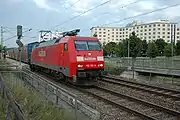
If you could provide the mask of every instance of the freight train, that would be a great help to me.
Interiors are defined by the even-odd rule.
[[[94,37],[87,37],[77,36],[77,32],[79,32],[79,30],[75,30],[71,31],[62,33],[63,36],[59,38],[53,40],[40,42],[36,42],[30,43],[22,48],[22,61],[29,64],[32,71],[37,70],[44,71],[50,73],[55,76],[58,80],[64,80],[68,82],[72,83],[76,85],[93,85],[95,84],[97,79],[100,78],[104,69],[104,62],[103,51],[101,47],[100,43],[98,39]],[[8,51],[8,56],[13,59],[15,59],[19,58],[18,54],[19,52],[18,48],[14,48],[9,50]]]

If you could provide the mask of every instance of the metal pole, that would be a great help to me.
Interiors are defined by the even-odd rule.
[[[1,45],[3,45],[3,27],[1,25]]]
[[[129,38],[128,40],[128,66],[129,64]]]

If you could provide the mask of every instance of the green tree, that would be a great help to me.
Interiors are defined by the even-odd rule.
[[[116,49],[117,45],[115,42],[110,42],[108,43],[104,46],[104,54],[107,55],[115,55],[116,53],[116,51],[117,47]]]
[[[148,57],[153,58],[155,58],[157,56],[158,52],[157,46],[156,45],[154,41],[148,43],[148,48],[147,53]]]
[[[129,38],[129,45],[130,53],[130,57],[136,58],[137,56],[141,56],[142,44],[142,43],[141,39],[136,36],[135,32],[132,32],[132,33]]]
[[[164,49],[166,45],[166,41],[165,43],[164,39],[157,39],[155,42],[156,45],[158,49],[158,56],[163,56],[164,54]]]
[[[172,44],[170,43],[166,45],[164,49],[164,55],[167,57],[171,57],[172,55]],[[174,50],[175,50],[175,49],[174,48]]]
[[[122,43],[123,47],[122,48],[123,56],[126,57],[128,56],[128,40],[130,39],[124,39]]]
[[[117,46],[115,50],[115,54],[119,57],[123,57],[123,43],[119,42],[117,45]]]
[[[177,41],[176,46],[176,55],[180,55],[180,41]]]
[[[142,55],[143,57],[147,56],[147,53],[148,45],[146,40],[143,40],[142,43]]]

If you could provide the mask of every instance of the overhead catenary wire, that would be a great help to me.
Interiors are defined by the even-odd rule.
[[[85,14],[89,12],[102,6],[112,1],[113,0],[110,0],[106,1],[91,8],[83,12],[78,15],[73,17],[68,20],[61,23],[62,24],[57,25],[54,27],[53,28],[59,27],[66,23],[67,23]]]
[[[111,25],[112,24],[121,22],[127,20],[138,17],[150,14],[156,12],[164,10],[170,8],[175,7],[180,5],[180,3],[172,5],[165,7],[164,7],[157,9],[147,12],[143,13],[137,15],[124,18],[120,20],[118,20],[105,24],[100,25],[100,26]]]
[[[176,4],[164,7],[153,10],[148,12],[142,13],[137,15],[124,18],[120,20],[118,20],[108,23],[100,25],[97,26],[103,26],[110,25],[115,23],[119,23],[124,21],[127,20],[138,17],[150,14],[156,12],[164,10],[169,8],[176,7],[180,5],[180,3]],[[88,29],[84,29],[83,31],[89,31],[89,27]]]

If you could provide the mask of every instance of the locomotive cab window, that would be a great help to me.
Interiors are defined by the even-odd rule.
[[[68,44],[66,43],[64,43],[64,51],[68,51]]]
[[[75,46],[76,50],[101,50],[101,45],[100,45],[99,41],[90,41],[80,40],[76,40],[75,42]]]

